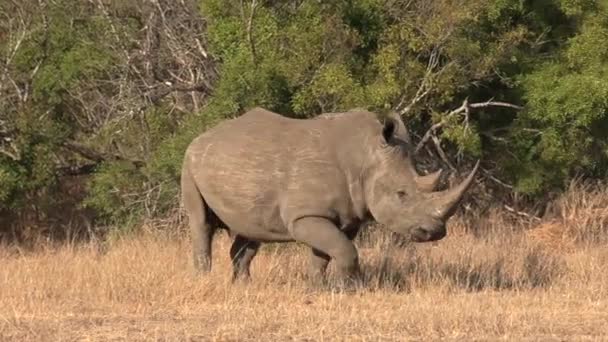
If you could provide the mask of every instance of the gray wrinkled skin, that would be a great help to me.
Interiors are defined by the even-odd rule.
[[[298,241],[311,247],[311,263],[313,276],[323,278],[329,260],[334,260],[340,279],[347,279],[359,273],[358,253],[352,242],[363,223],[376,221],[416,242],[441,240],[446,234],[445,223],[453,213],[464,193],[471,184],[478,165],[465,180],[455,188],[440,192],[434,191],[441,171],[425,176],[417,175],[411,156],[411,142],[400,116],[391,114],[383,124],[375,114],[362,110],[325,114],[314,119],[291,119],[261,108],[255,108],[235,119],[225,121],[194,139],[185,153],[181,179],[183,202],[188,215],[193,247],[194,266],[198,271],[207,272],[211,270],[211,244],[215,228],[228,228],[234,240],[230,253],[233,264],[233,278],[249,278],[249,266],[261,243]]]

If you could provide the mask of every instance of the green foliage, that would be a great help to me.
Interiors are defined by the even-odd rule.
[[[86,5],[79,6],[68,0],[63,0],[49,6],[48,17],[48,31],[42,31],[43,23],[38,23],[39,27],[31,32],[31,37],[25,43],[23,48],[19,50],[15,60],[16,68],[26,73],[31,71],[31,66],[41,63],[33,84],[33,97],[40,105],[49,106],[56,106],[65,101],[66,91],[85,79],[97,76],[117,61],[108,52],[107,43],[110,38],[107,33],[111,30],[107,22],[101,18],[90,13]]]
[[[143,52],[148,44],[155,44],[154,37],[141,34],[146,24],[132,14],[148,10],[137,0],[112,4],[110,12],[103,12],[94,4],[72,0],[59,0],[39,8],[37,1],[24,8],[33,11],[23,40],[8,68],[17,85],[31,83],[26,101],[3,95],[1,120],[10,124],[0,135],[15,131],[14,139],[0,141],[7,152],[0,155],[0,209],[21,207],[40,191],[52,189],[59,178],[58,161],[80,163],[87,158],[64,148],[72,140],[104,156],[93,169],[84,206],[95,209],[103,221],[119,223],[167,213],[177,205],[183,152],[194,137],[215,124],[258,105],[292,117],[312,117],[320,113],[360,107],[381,112],[395,108],[402,110],[414,137],[419,138],[432,125],[443,121],[438,136],[453,164],[467,156],[482,159],[495,166],[492,175],[516,185],[514,190],[538,197],[579,173],[592,177],[606,177],[608,169],[608,87],[604,81],[608,73],[608,51],[603,47],[608,39],[607,1],[551,0],[534,1],[492,0],[387,2],[378,0],[258,2],[229,0],[199,0],[207,31],[198,44],[217,60],[218,79],[213,85],[213,94],[193,110],[185,110],[178,105],[188,92],[173,94],[172,101],[147,99],[163,82],[157,70],[164,59],[144,65],[154,71],[145,76],[132,65],[151,56]],[[490,107],[445,117],[467,99],[472,103],[492,99],[526,106],[524,110]],[[102,115],[96,112],[99,105],[131,114],[120,116]],[[1,56],[9,56],[16,36],[0,42]],[[125,79],[135,79],[148,87],[138,94]],[[0,23],[0,34],[11,32],[4,23]],[[0,11],[11,12],[10,4],[1,4]],[[136,96],[147,98],[141,110]],[[139,51],[132,60],[124,57],[134,50]]]
[[[205,1],[213,50],[222,60],[222,75],[216,96],[226,104],[225,111],[238,113],[249,107],[260,105],[287,114],[308,117],[321,112],[363,107],[383,111],[428,89],[426,96],[407,113],[414,134],[428,128],[428,113],[435,113],[433,123],[443,120],[444,112],[458,105],[463,98],[480,101],[491,98],[528,105],[520,114],[497,109],[480,110],[464,122],[457,115],[445,122],[441,137],[456,150],[477,157],[493,159],[502,170],[497,175],[515,183],[518,191],[534,195],[561,184],[577,170],[587,170],[596,175],[606,167],[597,157],[605,154],[603,130],[608,87],[603,84],[606,53],[602,47],[607,35],[603,13],[604,4],[590,1],[541,1],[530,3],[519,1],[467,1],[456,4],[437,2],[412,2],[408,7],[376,1],[359,0],[344,5],[307,2],[292,6],[266,6],[258,8],[248,34],[246,17],[251,8],[236,1]],[[429,62],[433,57],[437,63],[429,69]],[[502,136],[493,135],[494,130],[503,132]],[[253,56],[252,41],[257,53]]]
[[[522,77],[523,98],[527,101],[528,109],[521,115],[518,129],[525,127],[537,129],[538,133],[531,136],[517,136],[530,142],[519,152],[530,161],[534,159],[537,173],[542,174],[547,182],[529,181],[525,178],[539,178],[528,170],[523,174],[515,173],[514,177],[520,183],[519,189],[526,192],[538,192],[548,183],[558,183],[570,176],[573,171],[584,171],[588,174],[605,175],[608,164],[608,153],[605,129],[608,125],[608,86],[604,81],[608,73],[607,54],[603,46],[608,36],[608,21],[604,15],[591,11],[590,2],[580,1],[562,1],[565,12],[577,16],[580,20],[577,34],[567,41],[565,48],[558,53],[553,60],[540,64],[535,71]]]
[[[305,116],[309,113],[314,113],[317,106],[321,112],[336,111],[341,109],[366,105],[364,89],[354,80],[350,72],[344,65],[338,64],[331,64],[321,68],[312,80],[309,86],[294,95],[293,104],[294,111],[300,115]]]
[[[69,92],[90,78],[97,77],[111,67],[116,59],[104,49],[106,39],[105,34],[109,29],[105,23],[97,17],[88,14],[90,9],[87,5],[80,5],[68,0],[55,2],[47,7],[46,20],[41,16],[33,15],[30,29],[12,58],[12,70],[19,79],[13,81],[26,83],[31,76],[31,89],[27,89],[29,101],[21,105],[4,109],[10,129],[18,133],[10,142],[10,146],[15,152],[15,157],[0,159],[2,174],[2,197],[6,199],[0,206],[18,207],[31,200],[28,195],[42,189],[49,189],[57,182],[56,155],[64,140],[69,137],[76,128],[75,123],[69,119],[68,113],[74,110]],[[35,201],[53,200],[50,198],[39,198]],[[81,20],[79,16],[84,16],[91,20]],[[7,41],[5,47],[11,42]]]
[[[97,209],[101,216],[110,221],[123,220],[130,217],[143,214],[141,207],[135,204],[141,197],[140,191],[144,188],[143,184],[147,181],[142,175],[132,164],[124,162],[115,162],[111,163],[105,163],[100,167],[89,188],[90,196],[83,204]]]
[[[16,192],[20,185],[19,175],[18,171],[12,169],[9,164],[4,160],[0,165],[0,202],[5,203],[11,203],[11,195]]]

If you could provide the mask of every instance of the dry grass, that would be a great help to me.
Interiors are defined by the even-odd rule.
[[[4,340],[29,341],[88,340],[126,340],[130,341],[157,340],[411,340],[445,339],[450,340],[597,340],[608,339],[608,250],[605,245],[590,242],[599,239],[580,239],[570,244],[568,249],[553,246],[551,240],[568,240],[572,227],[564,208],[576,208],[577,214],[592,210],[568,202],[570,207],[562,205],[560,217],[530,231],[510,229],[504,218],[496,214],[484,221],[492,234],[473,235],[460,218],[451,222],[448,237],[437,244],[415,244],[400,248],[388,248],[385,239],[358,241],[366,279],[354,293],[343,293],[315,287],[307,283],[303,274],[308,262],[308,250],[294,244],[278,248],[268,245],[260,253],[252,267],[253,282],[249,284],[231,284],[228,254],[229,242],[225,235],[220,235],[214,246],[214,269],[206,278],[193,275],[188,239],[157,234],[143,234],[113,242],[106,251],[94,245],[50,247],[24,253],[15,247],[0,248],[0,337]],[[585,217],[588,224],[596,225],[593,232],[603,231],[596,219]],[[554,232],[544,235],[535,232],[543,230]],[[599,202],[587,199],[586,205]]]

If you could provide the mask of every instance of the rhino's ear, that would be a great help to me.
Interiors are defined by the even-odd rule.
[[[405,143],[409,143],[409,136],[406,128],[400,116],[396,112],[392,112],[387,115],[383,128],[382,133],[384,138],[387,143],[392,144]]]
[[[396,131],[397,125],[394,119],[390,117],[388,117],[385,121],[383,126],[382,133],[384,140],[388,143],[390,143],[393,139]]]

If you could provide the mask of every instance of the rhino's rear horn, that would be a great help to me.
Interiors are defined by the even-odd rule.
[[[433,193],[434,200],[433,207],[436,208],[434,217],[435,216],[440,219],[445,220],[453,215],[461,199],[472,183],[479,167],[480,161],[478,160],[475,165],[474,169],[470,173],[464,181],[463,181],[457,186],[445,191]]]
[[[430,192],[434,191],[439,181],[442,172],[442,168],[437,171],[424,176],[415,176],[416,185],[419,190],[423,192]]]

